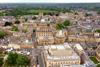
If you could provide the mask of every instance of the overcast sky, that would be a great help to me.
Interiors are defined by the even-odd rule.
[[[84,3],[89,3],[87,2],[91,3],[98,2],[100,3],[100,0],[0,0],[0,3],[81,3],[79,2]]]

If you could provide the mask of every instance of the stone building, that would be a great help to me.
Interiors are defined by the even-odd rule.
[[[67,44],[65,45],[62,44],[58,45],[52,45],[44,46],[44,50],[42,54],[40,55],[44,58],[42,58],[44,63],[42,63],[46,66],[44,67],[61,67],[65,66],[70,67],[72,65],[80,65],[80,57],[76,54],[78,53],[75,53],[71,47]]]
[[[37,23],[36,34],[36,39],[38,43],[38,45],[52,44],[54,43],[53,31],[51,26],[49,25],[51,24],[43,23],[39,23],[38,25]]]
[[[64,43],[66,38],[65,36],[65,32],[62,30],[58,31],[55,35],[55,44],[57,44]]]

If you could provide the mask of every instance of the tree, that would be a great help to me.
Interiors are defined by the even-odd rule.
[[[29,60],[27,56],[19,54],[17,60],[16,58],[17,65],[21,66],[25,66],[29,65],[30,60]]]
[[[96,30],[94,31],[100,33],[100,29],[98,29]]]
[[[65,27],[70,26],[70,21],[69,20],[65,20],[63,23],[63,24]]]
[[[7,34],[6,32],[0,30],[0,39],[5,37]]]
[[[8,57],[6,62],[8,66],[23,66],[21,67],[25,66],[24,67],[29,65],[30,61],[30,59],[26,56],[24,55],[11,52],[9,54],[8,52]]]
[[[68,28],[66,27],[71,25],[69,20],[66,20],[62,23],[60,23],[56,24],[56,29],[60,30],[66,28]]]
[[[0,16],[4,16],[3,12],[0,12]]]
[[[13,26],[11,30],[14,31],[19,31],[18,27],[17,26]]]
[[[99,65],[98,63],[96,67],[100,67],[100,63]]]
[[[100,14],[100,11],[98,11],[97,14]]]
[[[56,29],[60,30],[65,28],[64,27],[62,23],[58,23],[57,25],[56,23]]]
[[[18,56],[18,54],[16,53],[11,52],[8,54],[7,63],[9,65],[15,65],[16,63],[16,59]]]
[[[0,67],[3,65],[3,58],[0,58]]]

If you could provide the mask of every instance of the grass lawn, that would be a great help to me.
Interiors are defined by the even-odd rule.
[[[89,58],[96,64],[100,63],[99,62],[96,58],[97,57],[93,56]]]

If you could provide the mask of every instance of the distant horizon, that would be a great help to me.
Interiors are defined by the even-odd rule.
[[[100,3],[100,0],[0,0],[0,3]]]
[[[47,3],[43,2],[39,2],[41,3],[37,2],[36,3],[30,2],[27,3],[25,2],[21,3],[23,2],[19,3],[9,3],[11,2],[5,3],[1,3],[0,1],[0,4],[100,4],[100,2],[91,2],[93,3],[88,2],[84,2],[78,3],[80,2],[74,3],[75,2],[69,3],[57,3],[45,2]]]
[[[100,3],[1,3],[0,6],[0,8],[4,8],[4,9],[8,8],[12,8],[23,7],[27,8],[25,7],[29,8],[27,7],[31,8],[29,7],[33,8],[32,7],[34,8],[35,7],[39,7],[48,8],[48,7],[53,8],[51,7],[56,8],[54,7],[63,8],[68,8],[75,9],[79,8],[80,10],[80,8],[85,9],[92,9],[96,7],[97,9],[100,8]]]
[[[100,4],[100,2],[96,2],[90,3],[91,2],[85,3],[86,2],[78,3],[48,3],[50,2],[44,3],[46,2],[38,3],[30,3],[32,2],[28,3],[24,2],[26,3],[8,3],[10,2],[6,3],[1,3],[0,1],[0,4]]]
[[[75,3],[71,2],[73,3],[48,3],[50,2],[44,3],[46,2],[38,3],[40,2],[32,3],[33,2],[25,3],[27,2],[23,3],[25,2],[21,3],[8,3],[10,2],[6,3],[1,3],[0,1],[0,4],[100,4],[100,2],[96,2],[88,3],[90,2],[86,3],[88,2],[84,3],[86,2],[78,3],[79,2]]]

